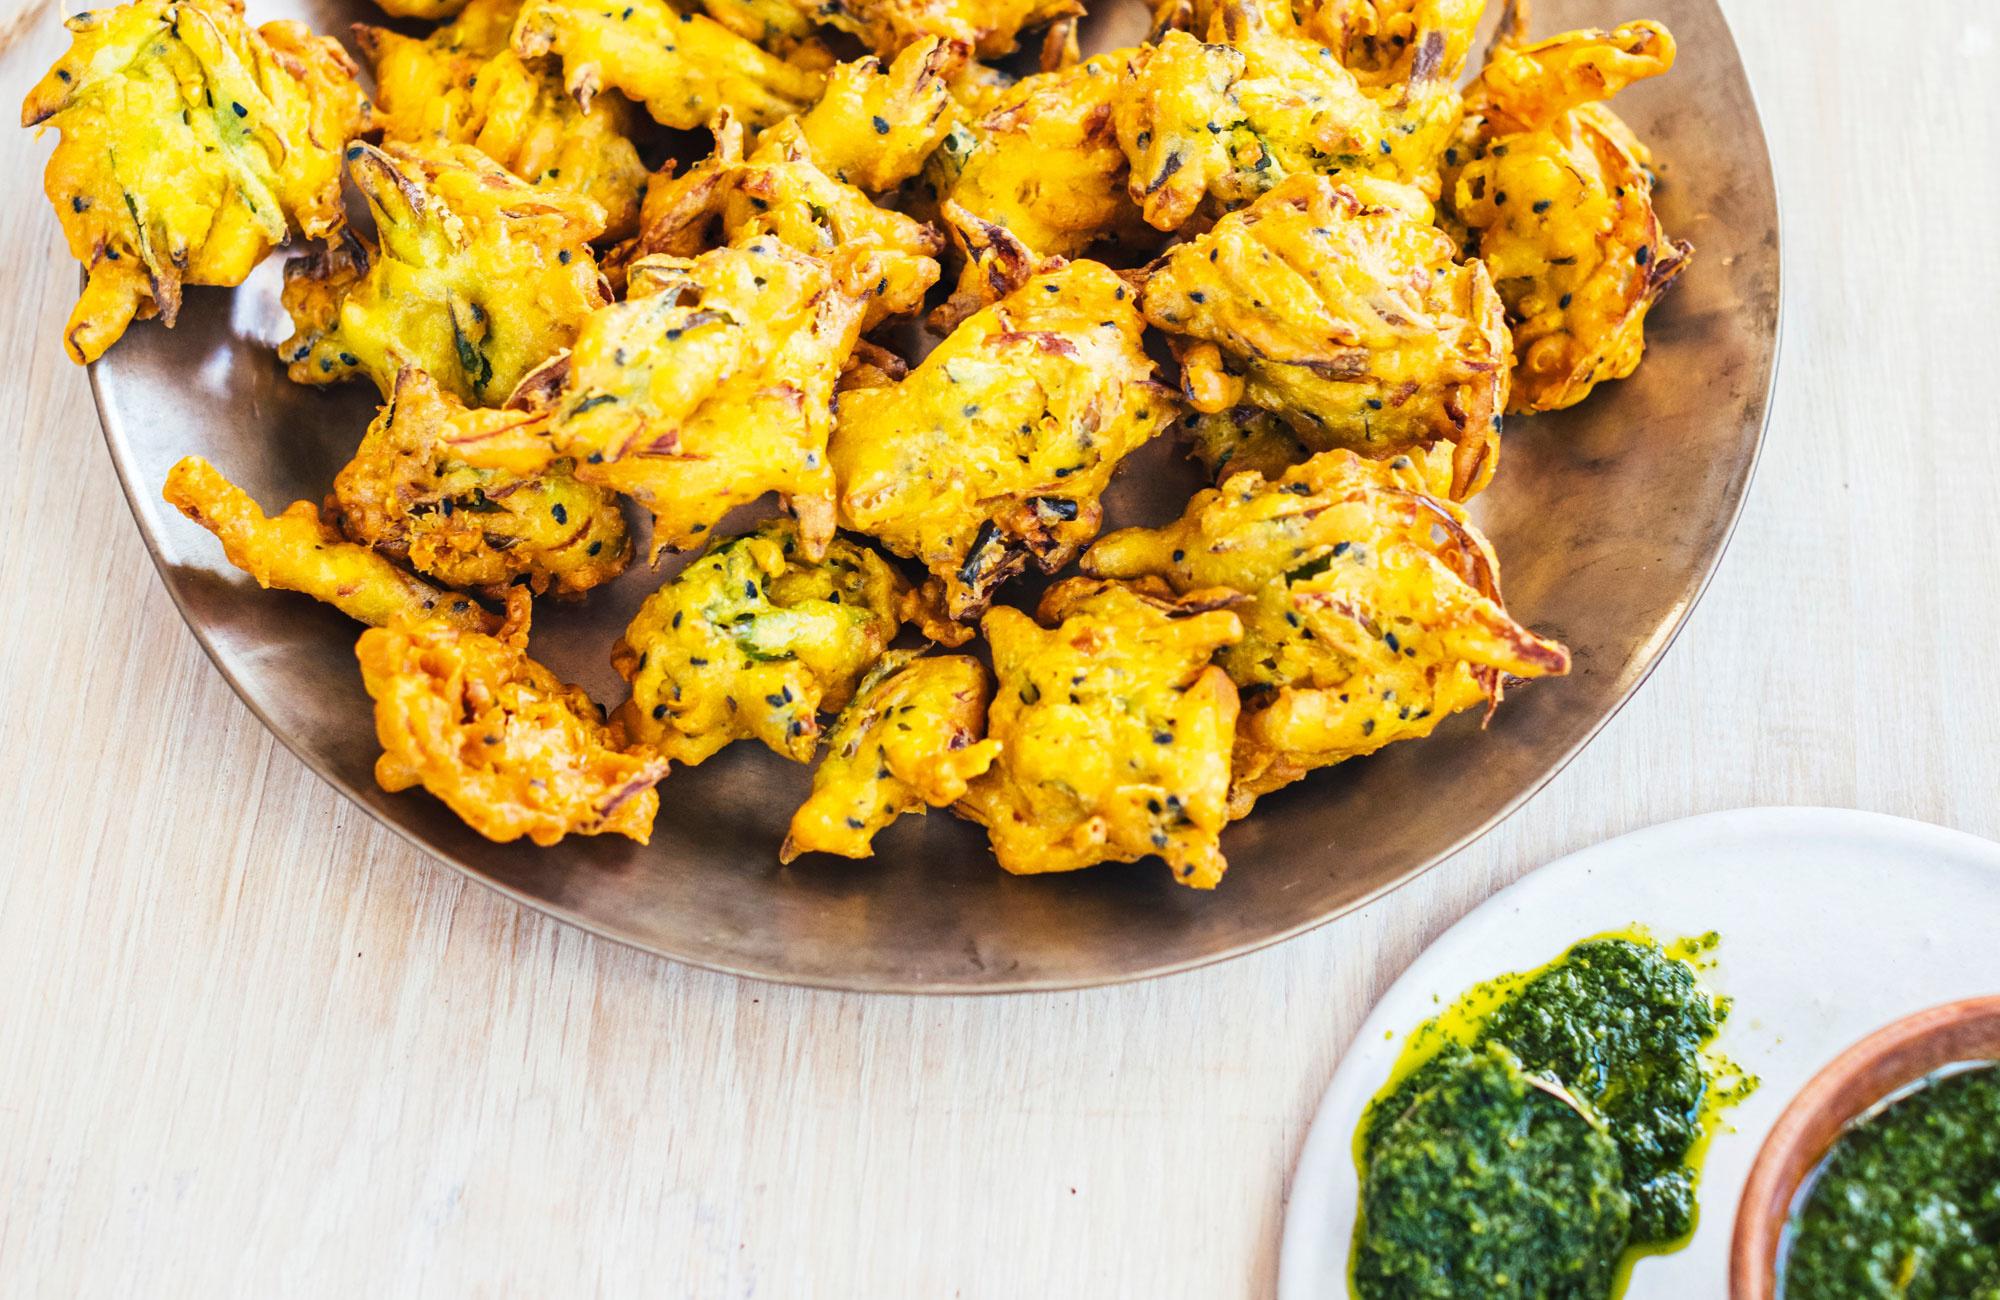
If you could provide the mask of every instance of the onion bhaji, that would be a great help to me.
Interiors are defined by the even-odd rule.
[[[613,652],[613,665],[632,687],[631,699],[616,714],[630,734],[677,763],[697,765],[737,738],[754,738],[793,761],[810,761],[820,734],[819,711],[839,711],[896,633],[909,587],[878,553],[844,539],[835,539],[820,560],[808,559],[796,523],[780,518],[748,534],[719,542],[646,599]]]
[[[595,200],[605,212],[604,236],[621,239],[636,230],[639,202],[648,174],[632,141],[633,108],[621,95],[607,92],[581,108],[551,71],[531,67],[509,48],[509,35],[523,0],[472,0],[455,19],[421,40],[381,27],[357,25],[353,34],[375,75],[378,113],[387,140],[410,144],[433,141],[474,146],[521,179],[542,188],[567,190]]]
[[[1022,31],[1078,17],[1085,11],[1081,0],[785,0],[817,21],[853,35],[886,59],[927,38],[934,37],[966,44],[982,59],[994,59],[1013,52]]]
[[[371,548],[343,540],[310,502],[297,501],[276,517],[267,517],[255,502],[203,459],[188,456],[170,469],[162,494],[167,501],[218,538],[229,561],[265,587],[299,592],[331,605],[359,621],[377,627],[436,619],[465,631],[493,631],[500,622],[470,597],[440,590],[407,573]]]
[[[21,109],[23,126],[53,126],[61,135],[45,171],[45,190],[87,281],[63,332],[66,351],[78,363],[94,362],[136,318],[158,317],[170,327],[179,313],[182,285],[237,285],[274,248],[295,232],[316,239],[341,230],[340,156],[349,138],[368,128],[370,109],[356,79],[358,70],[336,42],[289,20],[249,27],[239,0],[139,0],[70,17],[71,47],[30,90]]]
[[[516,411],[468,409],[440,390],[426,373],[412,366],[400,375],[390,400],[370,426],[354,458],[336,477],[328,511],[348,539],[371,547],[448,586],[499,597],[509,585],[526,584],[532,592],[574,597],[619,575],[629,563],[633,547],[617,497],[608,489],[577,481],[571,460],[561,457],[524,474],[467,463],[463,449],[472,448],[491,461],[497,446],[537,438],[533,416]]]
[[[1315,451],[1344,447],[1375,456],[1392,456],[1447,441],[1455,446],[1451,497],[1463,501],[1484,487],[1494,471],[1508,375],[1505,311],[1482,264],[1457,262],[1450,237],[1397,211],[1367,205],[1348,188],[1322,177],[1303,175],[1291,178],[1195,240],[1179,245],[1148,269],[1140,302],[1147,321],[1168,333],[1183,363],[1183,389],[1195,409],[1209,414],[1246,404],[1281,415]]]
[[[1628,377],[1642,357],[1647,311],[1690,262],[1691,245],[1666,236],[1653,205],[1650,153],[1604,102],[1628,83],[1668,71],[1676,53],[1671,35],[1657,23],[1635,22],[1610,31],[1582,31],[1499,51],[1469,92],[1469,115],[1455,154],[1449,209],[1467,233],[1467,251],[1486,265],[1507,308],[1513,342],[1512,413],[1558,410],[1582,401],[1599,381]]]
[[[709,540],[711,528],[731,510],[775,491],[800,521],[799,545],[810,558],[822,555],[834,529],[835,478],[826,457],[833,389],[859,335],[861,306],[835,290],[825,265],[767,236],[743,246],[714,249],[693,259],[651,255],[631,264],[627,299],[587,318],[571,352],[525,386],[523,397],[546,383],[550,449],[576,460],[578,477],[633,497],[654,514],[653,550],[684,549]]]
[[[501,168],[472,146],[442,144],[373,146],[360,143],[350,146],[351,173],[374,213],[379,249],[353,238],[287,265],[284,297],[295,333],[279,347],[294,382],[323,385],[362,373],[374,381],[386,399],[404,367],[416,365],[466,405],[500,405],[530,370],[569,344],[583,318],[607,301],[588,242],[603,229],[603,210],[592,200],[566,191],[537,189]]]
[[[1012,292],[1050,257],[1074,257],[1099,240],[1129,237],[1145,228],[1127,192],[1128,166],[1113,129],[1111,106],[1132,50],[1104,54],[1062,70],[1031,75],[1000,92],[990,107],[971,120],[955,125],[924,168],[929,191],[965,263],[953,298],[933,315],[933,325],[948,329],[975,310]]]
[[[512,598],[508,626],[492,635],[434,622],[370,628],[355,647],[365,688],[374,701],[376,731],[383,750],[374,770],[380,786],[391,793],[421,786],[452,809],[473,831],[504,843],[525,836],[539,846],[553,845],[568,835],[620,834],[646,844],[660,803],[655,785],[668,774],[668,762],[642,747],[628,746],[617,723],[606,724],[583,688],[567,685],[526,653],[528,599],[523,591]]]
[[[1125,529],[1101,539],[1084,557],[1085,572],[1105,577],[1163,579],[1178,593],[1233,591],[1242,597],[1243,638],[1222,650],[1218,661],[1242,692],[1244,711],[1237,728],[1230,812],[1246,815],[1257,797],[1315,770],[1430,731],[1446,716],[1479,703],[1498,704],[1504,675],[1528,678],[1566,673],[1568,651],[1520,626],[1501,604],[1497,563],[1487,542],[1454,504],[1430,494],[1423,467],[1407,456],[1378,462],[1337,450],[1319,455],[1272,480],[1246,471],[1194,496],[1180,520],[1161,529]]]
[[[593,0],[526,0],[512,32],[512,49],[532,64],[554,56],[561,61],[566,89],[586,109],[601,89],[609,88],[644,106],[654,119],[669,127],[688,130],[705,126],[718,110],[726,108],[749,126],[760,128],[807,109],[819,96],[825,84],[824,59],[815,48],[780,57],[702,13],[678,9],[662,0],[622,0],[617,5]]]
[[[1439,77],[1448,82],[1456,80],[1469,52],[1487,0],[1294,0],[1301,32],[1332,50],[1341,63],[1363,83],[1372,86],[1398,86]]]
[[[1101,518],[1100,496],[1121,459],[1166,427],[1178,413],[1171,391],[1158,384],[1141,340],[1143,326],[1124,281],[1101,264],[1077,260],[1037,275],[1005,299],[972,315],[899,383],[849,389],[840,395],[829,455],[838,480],[840,521],[929,569],[931,604],[952,621],[968,620],[985,609],[998,585],[1032,562],[1053,574],[1096,535]],[[932,634],[963,641],[943,627]]]
[[[950,806],[965,795],[968,783],[988,770],[1000,750],[999,742],[983,739],[989,690],[985,668],[971,656],[923,656],[920,651],[888,651],[868,674],[826,735],[828,750],[814,774],[812,793],[795,813],[779,857],[786,863],[809,851],[855,858],[871,857],[874,836],[903,814]]]
[[[839,64],[829,73],[824,94],[798,121],[816,163],[831,177],[874,195],[890,191],[917,175],[951,129],[956,117],[949,76],[969,57],[965,45],[933,37],[916,42],[897,54],[886,68],[873,56]]]
[[[1178,601],[1159,588],[1072,577],[1046,592],[1035,620],[1011,607],[995,607],[983,620],[998,683],[989,714],[989,735],[1003,747],[990,771],[973,782],[957,809],[986,827],[1000,866],[1015,874],[1076,870],[1104,862],[1161,855],[1179,883],[1204,890],[1216,886],[1226,867],[1218,836],[1225,824],[1238,699],[1236,688],[1210,657],[1243,636],[1242,622],[1225,605],[1238,599],[1231,593],[1191,593]]]

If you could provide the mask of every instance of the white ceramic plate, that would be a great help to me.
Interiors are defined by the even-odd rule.
[[[1638,923],[1663,940],[1717,930],[1723,939],[1704,981],[1735,1004],[1718,1042],[1723,1053],[1763,1082],[1749,1099],[1728,1113],[1703,1167],[1697,1232],[1684,1250],[1640,1261],[1626,1296],[1675,1300],[1724,1296],[1734,1215],[1748,1168],[1784,1104],[1837,1052],[1884,1023],[1931,1005],[2000,989],[2000,844],[1921,823],[1847,810],[1769,808],[1714,814],[1664,824],[1596,845],[1540,869],[1482,904],[1428,948],[1390,989],[1361,1028],[1325,1093],[1300,1157],[1286,1216],[1280,1266],[1279,1300],[1343,1298],[1359,1185],[1350,1145],[1364,1106],[1383,1083],[1408,1033],[1471,986],[1489,977],[1542,965],[1585,936]]]

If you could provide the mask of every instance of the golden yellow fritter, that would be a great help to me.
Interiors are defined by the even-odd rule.
[[[884,193],[915,177],[955,123],[955,106],[948,79],[970,56],[964,44],[933,37],[920,40],[897,54],[887,68],[874,56],[840,64],[830,72],[823,97],[797,119],[814,159],[828,175],[870,193]]]
[[[1162,230],[1179,230],[1201,210],[1211,216],[1249,202],[1289,177],[1305,173],[1336,176],[1377,204],[1397,207],[1426,223],[1440,190],[1438,164],[1460,120],[1462,104],[1454,85],[1459,65],[1445,62],[1448,49],[1464,47],[1441,32],[1421,33],[1418,43],[1438,56],[1410,62],[1410,79],[1389,85],[1367,85],[1297,27],[1289,5],[1271,0],[1221,0],[1198,33],[1171,31],[1135,56],[1117,94],[1114,120],[1118,139],[1131,164],[1130,189],[1149,223]]]
[[[1040,623],[1012,607],[996,607],[983,619],[998,683],[989,714],[989,733],[1002,747],[994,767],[973,783],[957,809],[986,827],[1000,866],[1016,874],[1065,871],[1159,854],[1177,881],[1195,888],[1213,888],[1227,867],[1217,839],[1225,823],[1238,698],[1228,676],[1208,660],[1244,632],[1236,614],[1216,606],[1235,597],[1197,593],[1179,601],[1150,588],[1076,578],[1050,588],[1039,608]]]
[[[1141,306],[1148,322],[1169,333],[1184,366],[1183,389],[1194,408],[1210,414],[1246,404],[1278,414],[1315,450],[1346,447],[1380,458],[1443,443],[1455,444],[1452,496],[1463,501],[1486,485],[1497,462],[1500,414],[1506,400],[1508,338],[1501,302],[1480,262],[1458,263],[1450,237],[1399,212],[1367,205],[1349,189],[1323,177],[1301,174],[1156,261],[1145,278]]]
[[[818,562],[807,558],[795,523],[777,519],[744,536],[721,541],[646,599],[613,652],[613,664],[632,686],[631,698],[617,713],[630,734],[678,763],[697,765],[734,740],[753,737],[793,761],[809,762],[820,735],[819,712],[840,710],[895,634],[909,587],[880,555],[844,539],[835,539]]]
[[[265,587],[304,593],[372,626],[437,619],[466,631],[492,631],[499,622],[472,598],[437,589],[403,571],[370,548],[342,540],[310,502],[297,501],[278,516],[268,518],[254,501],[203,459],[188,456],[171,468],[164,486],[163,498],[218,538],[229,561]]]
[[[380,249],[353,239],[287,265],[284,298],[295,332],[279,347],[293,381],[317,385],[366,374],[388,398],[400,371],[414,365],[467,405],[499,406],[531,369],[570,344],[582,319],[606,301],[588,242],[602,231],[602,210],[593,200],[564,191],[538,189],[512,175],[470,146],[437,144],[372,146],[358,143],[349,148],[352,176],[374,212]]]
[[[1043,572],[1055,572],[1097,533],[1101,515],[1100,496],[1121,459],[1168,425],[1179,412],[1170,391],[1159,385],[1140,341],[1143,327],[1124,281],[1099,263],[1078,260],[1035,277],[1005,299],[965,320],[901,382],[842,392],[829,453],[839,484],[840,522],[877,537],[893,552],[922,562],[932,575],[933,602],[953,621],[974,617],[986,607],[996,587],[1032,560]]]
[[[797,119],[789,119],[763,134],[754,152],[744,158],[742,132],[734,119],[722,114],[716,124],[714,152],[681,177],[655,179],[645,198],[640,236],[619,250],[618,261],[655,253],[688,258],[721,244],[745,245],[769,236],[824,263],[837,290],[864,307],[862,329],[871,329],[890,316],[916,311],[940,273],[936,258],[943,241],[932,227],[874,203],[857,188],[828,176],[819,166]]]
[[[763,127],[808,108],[819,96],[826,82],[820,59],[797,52],[791,60],[775,55],[705,15],[677,9],[663,0],[527,0],[512,32],[513,50],[532,63],[555,56],[562,64],[566,89],[585,108],[601,89],[613,89],[645,107],[658,122],[685,130],[705,126],[718,110],[726,108],[751,127]]]
[[[1001,92],[990,110],[953,128],[925,167],[925,176],[941,217],[965,261],[953,298],[932,317],[935,326],[948,329],[976,310],[1011,293],[1050,257],[1074,257],[1100,239],[1128,236],[1145,227],[1126,192],[1128,168],[1112,127],[1111,105],[1132,50],[1104,54],[1062,70],[1028,76]]]
[[[1302,33],[1332,49],[1343,65],[1367,86],[1395,86],[1438,79],[1455,81],[1468,55],[1487,0],[1293,0]]]
[[[566,685],[526,653],[528,597],[522,592],[510,599],[510,624],[496,636],[434,622],[369,629],[355,647],[365,688],[373,699],[377,734],[384,751],[375,765],[376,780],[392,794],[420,785],[451,808],[469,827],[492,841],[509,842],[525,836],[545,848],[570,835],[620,834],[646,844],[658,809],[657,783],[667,775],[669,763],[641,747],[629,747],[616,723],[607,725],[583,688]]]
[[[1628,377],[1642,356],[1644,323],[1650,307],[1687,266],[1692,247],[1665,235],[1653,206],[1649,152],[1603,102],[1626,84],[1670,69],[1676,52],[1670,33],[1656,23],[1638,22],[1610,31],[1579,31],[1497,54],[1470,91],[1471,113],[1454,155],[1462,164],[1452,174],[1451,215],[1467,229],[1468,250],[1486,264],[1509,312],[1514,358],[1510,412],[1560,410],[1583,400],[1599,381]]]
[[[596,312],[585,322],[568,357],[546,369],[528,389],[546,384],[552,452],[576,458],[578,477],[630,495],[654,514],[653,549],[684,549],[710,540],[710,530],[728,511],[775,491],[798,518],[804,553],[818,557],[833,534],[835,481],[826,456],[833,387],[858,338],[861,305],[835,290],[825,265],[767,236],[745,246],[714,249],[695,258],[645,257],[629,267],[627,300]]]
[[[1083,14],[1082,0],[787,0],[815,20],[856,36],[885,59],[926,38],[937,37],[966,44],[982,59],[996,59],[1015,50],[1021,32]]]
[[[1407,457],[1375,462],[1340,450],[1319,455],[1272,480],[1247,471],[1193,497],[1181,519],[1161,529],[1125,529],[1101,539],[1083,559],[1086,573],[1119,578],[1158,577],[1183,594],[1225,588],[1247,598],[1240,610],[1245,632],[1218,660],[1242,692],[1244,711],[1237,728],[1230,815],[1245,816],[1256,798],[1319,768],[1431,731],[1444,717],[1475,704],[1499,702],[1503,675],[1527,678],[1567,672],[1568,651],[1520,626],[1501,605],[1497,563],[1487,542],[1456,506],[1429,494],[1423,467]]]
[[[809,851],[855,858],[870,857],[875,835],[905,813],[950,806],[965,794],[968,782],[987,771],[1000,751],[999,742],[983,739],[988,692],[987,673],[977,660],[967,656],[922,656],[920,651],[888,651],[870,671],[827,734],[828,751],[815,771],[811,795],[795,813],[779,857],[786,863]]]
[[[1238,407],[1218,413],[1193,415],[1186,423],[1191,454],[1206,467],[1216,484],[1236,474],[1252,470],[1275,482],[1293,467],[1316,455],[1280,417],[1253,407]],[[1405,454],[1421,474],[1427,493],[1448,498],[1453,476],[1453,445],[1441,443]]]
[[[369,107],[355,79],[358,70],[337,43],[288,20],[249,27],[239,0],[139,0],[70,17],[71,48],[30,90],[21,108],[23,126],[54,126],[61,136],[45,171],[45,192],[88,279],[63,334],[67,353],[80,364],[96,360],[136,317],[176,321],[183,285],[235,285],[294,231],[318,239],[341,228],[340,155],[350,137],[368,128]]]
[[[534,592],[574,597],[619,575],[630,561],[633,546],[617,499],[610,490],[577,481],[572,462],[564,457],[526,474],[472,466],[461,449],[482,449],[537,436],[535,417],[515,411],[468,409],[441,391],[422,370],[405,369],[389,402],[370,426],[354,458],[337,476],[328,506],[334,522],[350,540],[369,546],[450,587],[497,596],[509,585],[524,583]]]
[[[523,180],[542,188],[567,190],[595,200],[605,210],[604,236],[621,239],[634,231],[647,173],[630,138],[634,114],[630,103],[617,93],[596,96],[587,109],[579,107],[550,70],[529,67],[507,44],[522,0],[472,0],[455,20],[420,40],[380,27],[357,25],[353,33],[376,78],[378,115],[387,140],[411,144],[433,141],[472,145]]]

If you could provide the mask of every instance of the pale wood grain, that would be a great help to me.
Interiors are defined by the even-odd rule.
[[[1761,97],[1784,187],[1789,305],[1783,376],[1768,452],[1728,563],[1663,668],[1587,753],[1503,828],[1408,889],[1279,949],[1185,977],[1090,993],[986,1000],[869,999],[762,986],[691,971],[580,935],[467,883],[373,825],[277,747],[209,667],[161,591],[118,494],[83,380],[57,342],[76,281],[36,185],[47,142],[0,135],[4,456],[0,639],[0,1294],[37,1295],[1233,1296],[1271,1291],[1285,1183],[1316,1098],[1365,1008],[1426,943],[1500,884],[1565,851],[1668,817],[1757,803],[1852,804],[2000,836],[2000,579],[1988,540],[2000,485],[2000,415],[1992,399],[2000,325],[2000,93],[1990,75],[2000,14],[1988,0],[1934,0],[1898,23],[1860,0],[1737,0],[1729,6]],[[59,44],[48,16],[0,58],[0,85],[22,90]]]

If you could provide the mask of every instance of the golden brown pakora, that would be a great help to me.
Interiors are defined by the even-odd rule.
[[[1243,635],[1230,593],[1199,593],[1177,600],[1153,588],[1073,577],[1049,589],[1035,619],[1011,607],[995,607],[983,620],[998,683],[989,714],[989,735],[1003,746],[991,770],[973,782],[957,809],[986,827],[999,864],[1013,874],[1065,871],[1159,854],[1182,885],[1213,889],[1227,867],[1217,838],[1225,823],[1238,700],[1236,688],[1209,657]]]
[[[377,627],[436,619],[466,631],[492,631],[500,622],[470,597],[439,590],[400,569],[372,549],[343,540],[310,502],[297,501],[276,517],[267,517],[252,499],[201,458],[187,456],[170,469],[163,491],[164,499],[218,538],[230,563],[254,578],[261,587],[300,592],[333,606],[361,622]]]
[[[523,0],[472,0],[454,20],[419,40],[382,27],[355,25],[354,36],[376,77],[378,115],[387,140],[410,144],[433,141],[474,146],[521,179],[542,188],[567,190],[595,200],[604,209],[604,236],[623,239],[634,231],[647,172],[630,137],[634,126],[632,104],[616,92],[597,95],[586,109],[578,105],[552,71],[528,66],[507,44]]]
[[[840,521],[928,568],[935,605],[951,620],[967,620],[985,609],[998,585],[1032,562],[1044,572],[1054,573],[1096,535],[1102,515],[1100,497],[1119,461],[1168,425],[1179,414],[1171,392],[1158,383],[1142,345],[1143,326],[1124,281],[1102,264],[1078,260],[1037,275],[1007,298],[971,316],[899,383],[852,389],[840,394],[829,454],[838,481]]]
[[[820,560],[808,559],[796,523],[780,519],[717,544],[646,599],[613,652],[613,665],[632,686],[632,697],[617,713],[629,733],[679,764],[697,765],[734,740],[753,737],[793,761],[809,762],[820,735],[819,711],[839,711],[896,633],[909,587],[879,554],[844,539],[835,539]]]
[[[948,330],[974,311],[1011,293],[1051,257],[1074,257],[1102,239],[1128,238],[1146,229],[1127,191],[1128,167],[1112,126],[1111,105],[1133,50],[1106,53],[1062,70],[1028,76],[999,93],[988,110],[953,127],[925,167],[925,181],[964,264],[953,298],[932,316],[933,326]]]
[[[820,556],[833,533],[835,480],[826,455],[833,389],[859,335],[861,305],[835,290],[825,265],[768,236],[739,247],[716,248],[695,258],[645,257],[628,268],[628,298],[587,318],[571,352],[526,384],[521,395],[547,407],[550,452],[575,458],[578,478],[627,494],[654,513],[653,552],[698,546],[728,511],[776,492],[800,521],[800,542],[807,556]]]
[[[640,235],[617,252],[620,264],[642,255],[663,254],[688,258],[721,244],[743,245],[772,238],[825,264],[838,291],[863,307],[861,329],[870,330],[889,317],[916,311],[940,273],[936,258],[943,241],[932,227],[874,203],[855,186],[834,179],[820,168],[798,119],[788,119],[762,135],[755,150],[745,158],[741,126],[725,113],[716,119],[714,152],[683,176],[658,178],[649,189],[642,210]]]
[[[983,739],[988,692],[987,674],[979,661],[968,656],[922,656],[921,651],[890,651],[872,668],[827,734],[828,751],[815,771],[811,795],[795,813],[779,857],[786,863],[807,852],[822,852],[850,858],[870,857],[874,836],[903,814],[950,806],[965,795],[968,782],[987,771],[1000,751],[999,742]]]
[[[1332,50],[1342,64],[1366,85],[1399,86],[1436,79],[1455,81],[1464,65],[1487,0],[1293,0],[1301,32]]]
[[[617,4],[588,0],[526,0],[511,35],[514,50],[533,65],[552,57],[560,60],[567,90],[586,109],[601,89],[613,89],[645,107],[654,119],[669,127],[688,130],[705,126],[718,110],[726,109],[755,129],[809,108],[825,87],[824,58],[798,50],[789,59],[770,52],[704,14],[679,9],[663,0],[621,0]]]
[[[1431,732],[1444,717],[1479,703],[1498,704],[1504,675],[1527,678],[1566,673],[1569,652],[1517,624],[1501,603],[1497,563],[1486,540],[1452,503],[1429,494],[1424,468],[1408,456],[1378,462],[1337,450],[1323,453],[1272,480],[1248,471],[1194,496],[1180,520],[1161,529],[1125,529],[1101,539],[1084,557],[1085,572],[1107,577],[1163,579],[1182,594],[1226,589],[1242,595],[1243,637],[1221,651],[1218,661],[1242,693],[1244,710],[1237,730],[1230,815],[1245,816],[1258,796],[1297,780],[1306,772]]]
[[[526,837],[545,848],[570,835],[618,834],[647,844],[658,807],[657,783],[668,774],[668,762],[642,747],[628,746],[617,723],[606,724],[583,688],[565,684],[527,653],[527,593],[512,593],[508,626],[494,636],[434,622],[369,629],[355,647],[365,688],[373,699],[376,731],[383,750],[374,770],[382,789],[394,793],[421,785],[482,836],[503,843]]]
[[[1609,31],[1575,31],[1544,42],[1501,49],[1472,88],[1468,121],[1452,157],[1451,215],[1466,230],[1468,251],[1486,265],[1507,308],[1513,341],[1512,412],[1560,410],[1583,400],[1600,381],[1626,378],[1641,360],[1647,312],[1690,262],[1692,246],[1665,235],[1653,204],[1649,152],[1603,101],[1631,82],[1666,72],[1675,60],[1672,36],[1657,23],[1637,22]]]
[[[829,74],[824,95],[797,120],[815,161],[830,176],[874,195],[890,191],[918,174],[955,122],[955,107],[949,77],[970,58],[966,45],[933,37],[916,42],[897,54],[887,68],[874,56],[839,64]]]
[[[78,363],[94,362],[136,318],[158,316],[170,327],[178,317],[182,285],[236,285],[293,231],[317,239],[341,229],[340,156],[349,138],[367,128],[370,110],[356,79],[358,70],[337,43],[288,20],[249,27],[239,0],[138,0],[69,17],[71,48],[30,90],[21,109],[23,126],[53,126],[61,136],[45,171],[45,187],[73,255],[86,268],[86,285],[64,329],[65,350]]]
[[[351,461],[336,477],[328,509],[342,533],[448,586],[498,597],[509,585],[526,584],[532,592],[574,597],[619,575],[630,561],[633,546],[616,495],[606,488],[578,482],[571,460],[560,457],[525,474],[469,464],[462,449],[473,448],[490,462],[496,446],[547,436],[528,427],[537,417],[516,411],[465,408],[419,369],[407,368]]]
[[[1183,391],[1196,410],[1210,414],[1245,404],[1278,414],[1315,451],[1343,447],[1383,458],[1449,441],[1455,447],[1452,498],[1466,500],[1489,482],[1497,460],[1500,416],[1506,400],[1508,341],[1503,305],[1481,263],[1459,263],[1450,237],[1397,211],[1367,205],[1350,189],[1323,177],[1300,174],[1166,254],[1146,274],[1140,305],[1148,322],[1169,333],[1183,364]]]
[[[883,58],[892,58],[915,43],[934,37],[966,44],[982,59],[995,59],[1015,51],[1021,32],[1081,16],[1084,10],[1081,0],[786,0],[814,20],[854,35]]]
[[[517,178],[470,146],[441,144],[372,146],[357,142],[348,151],[351,173],[374,213],[379,249],[354,238],[287,265],[284,298],[295,332],[278,349],[296,383],[323,384],[365,374],[388,398],[402,369],[415,365],[466,405],[499,406],[531,369],[570,344],[582,319],[606,301],[588,241],[602,232],[603,211],[593,200],[561,190],[541,190]]]

